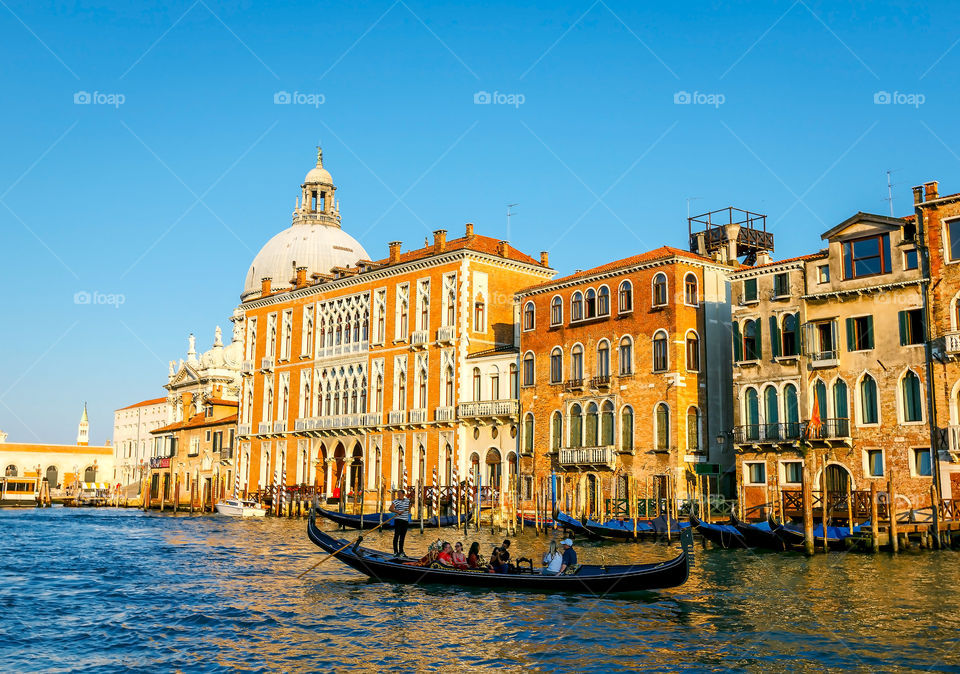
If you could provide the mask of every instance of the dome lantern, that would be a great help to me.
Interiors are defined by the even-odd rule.
[[[322,150],[321,146],[317,146],[317,153],[316,166],[308,172],[301,187],[301,199],[293,214],[293,224],[321,224],[340,228],[339,206],[334,197],[336,189],[330,173],[323,166]]]

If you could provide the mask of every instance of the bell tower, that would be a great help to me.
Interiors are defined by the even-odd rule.
[[[84,405],[81,419],[78,425],[77,446],[87,446],[89,439],[89,425],[86,402]]]
[[[322,148],[317,146],[316,166],[308,172],[301,187],[301,196],[297,201],[295,210],[293,214],[293,224],[321,224],[336,227],[340,227],[339,203],[335,198],[336,187],[333,183],[332,176],[323,166]]]

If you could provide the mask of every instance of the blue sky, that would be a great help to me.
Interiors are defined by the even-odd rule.
[[[885,170],[893,170],[895,212],[910,213],[910,186],[939,178],[941,193],[960,191],[960,134],[955,73],[960,62],[956,12],[948,3],[866,2],[689,3],[682,6],[612,1],[453,4],[410,0],[363,3],[233,3],[193,0],[158,3],[42,3],[2,0],[0,10],[2,160],[0,164],[0,279],[6,292],[0,344],[0,427],[18,441],[73,442],[82,402],[89,401],[92,442],[111,437],[113,409],[163,392],[168,360],[184,357],[188,332],[197,333],[199,349],[209,348],[217,323],[227,333],[249,263],[263,242],[285,227],[318,140],[339,189],[344,226],[376,257],[396,238],[412,248],[440,226],[457,236],[466,221],[531,253],[547,249],[561,274],[666,244],[685,247],[688,198],[693,213],[732,205],[768,214],[779,258],[817,250],[820,233],[858,210],[888,213]],[[82,291],[118,297],[112,304],[76,304]],[[276,92],[300,93],[300,103],[274,104]],[[519,203],[508,235],[505,215],[507,203]],[[500,94],[488,105],[473,102],[478,91]],[[890,104],[875,104],[877,92],[889,92]],[[90,93],[91,103],[74,103],[78,92]]]

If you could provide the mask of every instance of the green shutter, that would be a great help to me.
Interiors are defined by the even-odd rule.
[[[739,324],[735,322],[733,324],[734,361],[739,363],[742,359],[742,344],[743,346]]]
[[[908,315],[906,311],[898,311],[900,345],[903,346],[908,344]]]
[[[853,318],[846,318],[847,351],[855,351],[855,337],[854,333],[855,329],[854,320]]]
[[[759,318],[754,321],[756,329],[756,338],[755,342],[756,346],[756,351],[753,358],[760,359],[762,356],[762,341],[761,332],[762,323]]]
[[[773,359],[781,356],[781,334],[777,317],[772,315],[769,319],[771,336],[771,346]]]
[[[867,348],[874,349],[874,327],[873,316],[871,315],[866,317],[866,325],[867,323],[866,332],[866,344]]]

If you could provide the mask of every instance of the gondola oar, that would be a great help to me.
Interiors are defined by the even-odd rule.
[[[332,557],[354,544],[353,542],[349,542],[320,560],[315,564],[297,576],[298,579],[302,577]],[[396,514],[391,517],[369,531],[375,531],[399,516]],[[362,540],[362,535],[360,537]]]

